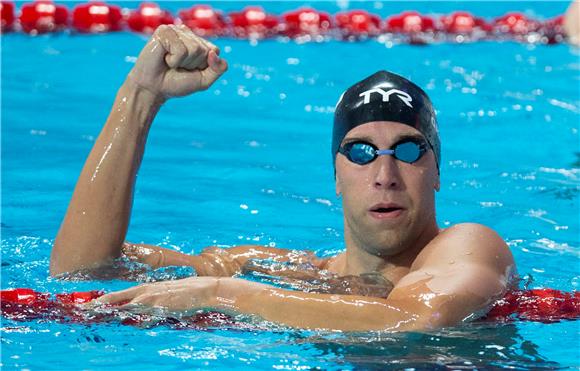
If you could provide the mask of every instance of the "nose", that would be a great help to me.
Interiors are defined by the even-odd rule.
[[[373,184],[376,189],[399,189],[402,185],[402,181],[398,162],[396,160],[393,156],[386,155],[380,156],[373,162],[374,170],[374,180]]]

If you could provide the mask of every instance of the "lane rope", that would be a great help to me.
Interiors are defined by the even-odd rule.
[[[88,34],[127,31],[150,34],[159,26],[165,24],[184,24],[200,35],[206,37],[228,37],[254,40],[281,37],[303,41],[322,41],[333,39],[356,41],[372,38],[381,41],[393,40],[400,43],[425,44],[437,42],[450,42],[459,43],[483,40],[514,40],[527,43],[556,44],[566,40],[563,24],[563,15],[542,21],[531,18],[519,12],[512,12],[488,21],[465,11],[457,11],[447,15],[439,16],[424,15],[414,11],[407,11],[384,18],[363,10],[350,10],[332,15],[326,12],[306,7],[286,12],[280,15],[269,14],[260,6],[251,6],[226,14],[207,5],[195,5],[189,8],[181,9],[174,15],[153,2],[143,2],[135,9],[122,8],[116,5],[95,1],[77,5],[71,10],[65,6],[49,0],[40,0],[22,5],[18,12],[13,1],[1,0],[0,5],[1,33],[18,32],[34,35],[66,31],[75,34]]]
[[[218,312],[204,311],[180,317],[161,317],[146,313],[136,313],[111,306],[104,311],[97,312],[85,309],[82,305],[103,295],[103,291],[76,292],[55,294],[43,293],[27,288],[19,288],[0,291],[1,316],[18,322],[35,321],[45,321],[63,323],[79,323],[83,324],[116,323],[137,327],[168,326],[175,329],[205,329],[215,327],[229,327],[237,329],[256,329],[255,325],[238,321],[229,315]],[[518,321],[533,321],[547,323],[558,322],[564,320],[576,320],[580,318],[580,292],[565,292],[547,288],[542,289],[518,290],[507,293],[503,299],[496,301],[484,319],[486,321],[505,322]]]

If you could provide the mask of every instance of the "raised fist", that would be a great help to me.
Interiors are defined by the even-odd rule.
[[[161,25],[154,33],[141,52],[132,71],[129,73],[128,80],[142,88],[146,89],[162,100],[174,97],[184,96],[210,87],[227,69],[227,62],[219,57],[219,49],[208,41],[196,35],[187,26]]]

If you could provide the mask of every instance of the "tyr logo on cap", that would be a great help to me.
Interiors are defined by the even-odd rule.
[[[405,103],[408,107],[413,108],[411,104],[412,98],[409,94],[403,91],[396,89],[391,89],[386,91],[380,88],[373,88],[362,93],[358,96],[364,97],[363,105],[370,103],[370,97],[372,93],[377,93],[381,94],[383,102],[388,102],[391,95],[394,94]]]

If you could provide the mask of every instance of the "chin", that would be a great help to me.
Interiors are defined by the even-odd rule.
[[[386,237],[384,231],[379,234],[378,238],[368,241],[366,245],[369,247],[368,252],[376,256],[385,257],[389,257],[394,256],[404,251],[406,246],[408,246],[407,239],[395,231],[389,231]],[[371,235],[370,233],[367,235]]]

